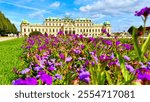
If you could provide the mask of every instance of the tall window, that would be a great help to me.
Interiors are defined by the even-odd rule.
[[[97,32],[97,29],[95,29],[95,32]]]
[[[89,32],[91,32],[91,29],[89,29]]]
[[[24,32],[26,32],[26,29],[24,27]]]

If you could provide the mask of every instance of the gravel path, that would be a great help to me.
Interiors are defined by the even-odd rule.
[[[18,37],[0,37],[0,42],[3,41],[9,40],[17,38]]]

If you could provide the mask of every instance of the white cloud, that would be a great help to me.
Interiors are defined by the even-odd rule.
[[[135,0],[93,0],[93,2],[82,6],[78,9],[82,12],[95,12],[97,13],[108,14],[106,15],[110,14],[114,15],[124,13],[134,12],[134,11],[139,9],[144,6],[149,6],[149,4],[147,2],[150,0],[141,0],[143,1]],[[79,0],[75,0],[77,1]],[[88,0],[90,1],[92,0]]]
[[[59,8],[60,6],[60,2],[56,1],[52,3],[52,5],[51,3],[49,7],[52,8]]]
[[[72,14],[68,12],[65,13],[66,16],[70,16]]]
[[[31,18],[37,17],[43,19],[44,19],[44,14],[47,13],[51,13],[49,11],[43,10],[39,10],[31,14],[29,14],[30,19]]]
[[[95,14],[90,17],[94,19],[98,18],[102,18],[106,17],[106,15],[100,14]]]

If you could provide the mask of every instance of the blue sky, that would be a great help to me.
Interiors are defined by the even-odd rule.
[[[62,18],[65,16],[69,16],[73,18],[80,18],[78,17],[93,19],[91,20],[95,23],[102,23],[105,21],[110,21],[110,22],[112,26],[112,30],[113,32],[126,30],[132,25],[139,26],[143,24],[143,23],[140,17],[138,17],[134,16],[134,12],[146,6],[150,6],[149,4],[150,0],[0,0],[0,11],[2,11],[5,15],[7,17],[17,26],[18,30],[20,30],[20,24],[23,19],[25,19],[32,23],[38,23],[42,24],[45,18],[50,17],[58,17]],[[150,19],[148,19],[147,26],[150,26]]]

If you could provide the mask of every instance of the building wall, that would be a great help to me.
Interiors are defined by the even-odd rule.
[[[21,30],[21,33],[24,37],[24,35],[28,35],[31,33],[29,32],[35,31],[39,31],[43,34],[46,33],[54,35],[58,35],[56,34],[61,30],[63,30],[65,34],[70,34],[68,33],[74,34],[72,33],[79,34],[83,34],[89,36],[99,36],[103,33],[101,31],[103,27],[104,28],[110,33],[111,33],[111,26],[110,24],[106,25],[95,24],[90,20],[71,20],[55,19],[45,19],[44,23],[42,24],[31,24],[27,22],[22,22],[20,26]]]

